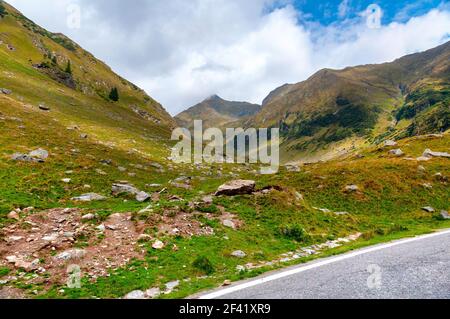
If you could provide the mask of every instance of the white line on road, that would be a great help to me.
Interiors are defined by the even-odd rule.
[[[431,238],[448,234],[450,234],[450,229],[445,231],[438,232],[427,235],[401,240],[356,251],[339,256],[330,258],[319,262],[313,262],[312,264],[304,266],[300,266],[296,268],[279,272],[275,274],[239,284],[238,285],[200,296],[198,299],[213,299],[252,287],[293,275],[313,269],[358,256],[377,251],[417,241]]]

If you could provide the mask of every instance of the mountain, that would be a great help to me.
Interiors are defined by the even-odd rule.
[[[415,135],[445,131],[450,127],[450,41],[438,47],[427,51],[406,56],[390,63],[352,67],[341,70],[324,69],[318,72],[306,81],[295,84],[287,84],[275,90],[265,99],[261,111],[244,123],[248,127],[280,127],[283,140],[282,147],[285,159],[300,159],[311,160],[328,159],[357,149],[361,146],[376,144],[387,138],[398,139]]]
[[[216,127],[222,127],[227,124],[240,120],[241,120],[256,114],[260,109],[260,105],[253,104],[245,102],[234,102],[225,100],[216,95],[214,95],[200,103],[177,115],[175,118],[179,125],[187,128],[192,129],[194,120],[203,120],[203,124],[205,128]]]
[[[147,95],[144,91],[115,73],[104,63],[62,34],[52,33],[37,25],[7,3],[2,1],[3,12],[0,22],[1,27],[0,40],[0,86],[12,91],[9,97],[16,101],[32,105],[36,107],[40,104],[48,104],[54,114],[59,116],[62,121],[70,122],[83,121],[96,121],[115,129],[139,129],[151,131],[154,136],[168,136],[171,127],[175,125],[173,120],[160,104]],[[110,99],[110,93],[117,88],[119,99],[116,103]]]

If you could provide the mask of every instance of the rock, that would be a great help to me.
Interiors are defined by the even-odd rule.
[[[163,249],[165,245],[164,244],[162,241],[158,240],[157,240],[152,244],[152,248],[155,249],[159,250]]]
[[[120,167],[119,165],[118,170],[121,172],[126,172],[127,169],[124,167]]]
[[[8,89],[4,88],[0,88],[0,93],[2,93],[6,95],[8,95],[12,94],[12,91]]]
[[[43,237],[42,240],[50,242],[56,241],[58,238],[58,233],[54,233]]]
[[[9,219],[13,219],[19,221],[20,219],[19,213],[16,211],[11,211],[7,216]]]
[[[97,174],[104,176],[108,175],[107,174],[107,173],[100,169],[97,169],[95,170]]]
[[[449,153],[439,152],[434,152],[429,149],[428,149],[423,153],[423,157],[429,157],[427,158],[437,157],[450,158],[450,154]]]
[[[425,170],[427,169],[423,166],[421,164],[418,168],[418,171],[423,172],[427,171]]]
[[[172,290],[179,286],[180,282],[181,281],[177,280],[175,281],[170,282],[165,285],[167,290],[167,292],[169,292],[174,291]]]
[[[214,204],[213,203],[213,197],[211,196],[206,196],[202,198],[202,202],[208,205]]]
[[[40,110],[46,111],[50,111],[50,106],[49,108],[46,104],[45,106],[45,103],[40,103],[38,106]]]
[[[384,142],[384,146],[387,147],[394,147],[398,145],[398,143],[392,140],[387,140]]]
[[[434,213],[435,211],[436,210],[432,207],[428,206],[427,207],[423,207],[422,210],[424,210],[426,212],[430,213]]]
[[[431,159],[431,157],[427,157],[421,156],[422,157],[418,157],[416,160],[420,162],[425,161],[430,161]]]
[[[223,226],[234,229],[236,229],[236,227],[235,223],[231,220],[227,220],[229,219],[225,220],[222,222]]]
[[[123,194],[133,195],[137,195],[141,192],[138,189],[133,186],[129,184],[113,184],[112,187],[112,194],[113,196],[117,196]]]
[[[80,259],[84,258],[86,255],[86,251],[81,249],[71,249],[61,253],[55,257],[57,259],[66,261]]]
[[[150,241],[152,238],[152,236],[146,234],[142,234],[138,237],[138,241]]]
[[[233,252],[232,251],[231,256],[238,258],[245,258],[247,256],[246,253],[240,250],[238,250]]]
[[[106,197],[103,196],[95,193],[88,193],[77,197],[72,198],[71,200],[74,201],[86,202],[95,201],[99,201],[106,200]]]
[[[65,178],[61,180],[63,183],[70,183],[71,181],[71,179],[69,178]]]
[[[395,149],[388,152],[390,153],[388,154],[392,155],[397,156],[399,157],[404,155],[404,152],[400,149]]]
[[[223,196],[221,195],[229,196],[242,195],[254,193],[256,184],[255,181],[249,180],[235,180],[230,182],[229,182],[219,187],[218,191],[216,192],[215,196]]]
[[[41,160],[46,160],[49,156],[49,152],[43,149],[39,148],[39,149],[33,151],[28,154],[30,157]]]
[[[333,213],[337,216],[341,216],[348,215],[350,214],[347,212],[337,212]]]
[[[95,215],[91,213],[87,214],[83,216],[82,215],[82,220],[85,220],[86,221],[95,219]]]
[[[223,286],[230,286],[232,284],[231,280],[225,280],[222,285]]]
[[[241,272],[243,272],[247,270],[245,266],[241,265],[237,265],[239,266],[236,266],[236,271]]]
[[[87,139],[88,138],[88,134],[84,133],[82,133],[81,135],[80,133],[80,138],[83,139]]]
[[[95,228],[101,232],[104,232],[106,229],[106,227],[102,224],[100,225]]]
[[[300,172],[301,170],[300,166],[292,164],[287,164],[289,165],[285,165],[286,170],[289,172]]]
[[[304,200],[304,196],[300,193],[299,192],[295,192],[295,196],[297,201],[302,201]]]
[[[159,288],[152,288],[147,290],[146,290],[145,294],[147,298],[153,299],[159,297],[161,294],[161,292]]]
[[[151,188],[159,188],[163,186],[160,184],[147,184],[146,187]]]
[[[139,202],[144,202],[150,199],[151,195],[150,195],[147,193],[142,191],[140,192],[136,195],[136,200]]]
[[[440,212],[440,217],[445,220],[449,220],[450,218],[450,216],[448,212],[443,210]]]
[[[99,162],[105,165],[110,165],[112,164],[112,160],[110,159],[104,159]]]
[[[359,191],[359,187],[356,185],[350,185],[346,186],[345,190],[348,192],[355,192]]]
[[[127,294],[123,299],[134,300],[141,300],[146,299],[146,296],[144,292],[140,290],[136,290]]]
[[[428,189],[432,189],[433,187],[433,185],[429,183],[426,183],[422,184],[423,187]]]

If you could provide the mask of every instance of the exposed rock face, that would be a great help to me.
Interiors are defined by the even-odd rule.
[[[215,195],[218,196],[223,196],[221,195],[229,196],[242,195],[254,193],[256,184],[255,181],[249,180],[235,180],[230,182],[229,182],[219,187],[219,188]]]

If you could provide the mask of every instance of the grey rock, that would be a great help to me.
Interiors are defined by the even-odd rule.
[[[95,193],[89,193],[76,197],[72,198],[73,201],[87,202],[94,201],[101,201],[106,199],[107,198],[103,196]]]
[[[150,195],[147,193],[142,191],[140,192],[136,195],[136,200],[139,202],[144,202],[150,199],[151,195]]]
[[[220,186],[215,195],[216,196],[220,196],[224,195],[227,196],[231,196],[249,194],[253,193],[255,190],[256,185],[255,181],[249,180],[235,180],[230,182],[229,182]]]
[[[387,147],[394,147],[398,145],[398,143],[392,140],[387,140],[384,142],[384,146]]]
[[[450,154],[449,153],[441,152],[434,152],[429,149],[428,149],[423,153],[423,157],[429,157],[427,158],[437,157],[450,158]]]
[[[181,281],[178,280],[170,282],[165,285],[167,290],[167,291],[171,292],[174,289],[179,286],[180,282]]]
[[[50,111],[50,107],[49,107],[44,103],[40,103],[38,106],[40,110],[46,111]]]
[[[117,196],[121,194],[137,195],[141,192],[138,189],[133,186],[129,184],[113,184],[112,187],[112,192],[113,196]]]
[[[350,185],[346,186],[345,190],[349,192],[355,192],[359,191],[359,187],[356,185]]]
[[[232,252],[231,256],[238,258],[245,258],[247,256],[246,253],[241,250],[237,250],[237,251]]]
[[[449,220],[450,218],[450,216],[448,212],[444,210],[443,209],[440,213],[441,218],[445,220]]]
[[[146,295],[143,291],[139,290],[135,290],[127,294],[123,299],[134,300],[141,300],[146,299]]]
[[[152,299],[159,297],[161,294],[161,290],[158,288],[152,288],[145,291],[145,293],[146,297]]]
[[[222,222],[223,226],[234,229],[236,228],[235,223],[231,220],[225,220]]]
[[[56,256],[56,259],[67,261],[70,260],[81,259],[85,257],[86,255],[86,251],[81,249],[71,249],[66,251],[65,251]]]
[[[49,156],[49,152],[43,149],[40,148],[33,151],[28,154],[29,156],[40,160],[46,160]]]
[[[82,220],[91,220],[95,219],[95,215],[91,213],[84,215],[83,217],[82,215]]]
[[[396,149],[392,150],[388,153],[392,155],[397,156],[399,157],[404,155],[404,152],[400,149]]]
[[[12,94],[12,91],[8,89],[4,88],[0,88],[0,93],[2,93],[6,95],[8,95]]]
[[[423,207],[422,210],[429,213],[434,213],[435,211],[436,210],[432,207],[428,206],[427,207]]]

